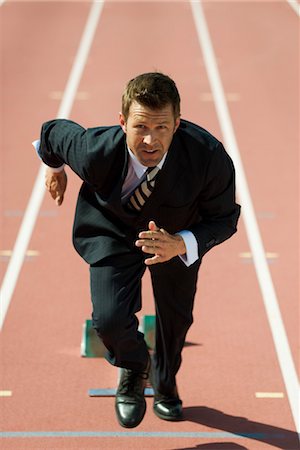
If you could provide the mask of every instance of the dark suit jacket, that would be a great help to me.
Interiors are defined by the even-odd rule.
[[[233,164],[221,143],[203,128],[183,120],[173,138],[164,166],[158,175],[154,191],[143,207],[139,214],[127,212],[121,204],[121,189],[127,173],[128,157],[125,136],[120,126],[90,128],[86,130],[79,125],[69,120],[60,119],[47,122],[42,126],[41,136],[40,155],[43,161],[51,167],[58,167],[65,162],[84,181],[79,194],[74,223],[73,240],[76,250],[88,263],[92,264],[110,255],[139,251],[134,245],[138,232],[147,229],[149,220],[154,220],[158,226],[165,229],[171,234],[186,229],[192,231],[197,239],[200,259],[209,249],[227,239],[235,232],[241,207],[235,203],[235,177]]]

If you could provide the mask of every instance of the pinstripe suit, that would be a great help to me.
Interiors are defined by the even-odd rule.
[[[134,314],[141,308],[140,281],[145,269],[142,252],[134,246],[138,232],[147,229],[149,220],[154,220],[158,226],[173,234],[184,229],[190,230],[195,236],[198,244],[199,260],[188,268],[177,257],[166,263],[150,266],[156,307],[157,325],[156,369],[157,383],[161,391],[168,392],[174,387],[176,374],[181,362],[181,352],[187,330],[192,322],[192,311],[199,265],[204,254],[216,245],[227,239],[235,232],[240,210],[235,201],[235,185],[233,164],[220,142],[204,129],[192,123],[182,120],[170,146],[164,166],[157,177],[154,191],[139,213],[131,213],[122,205],[121,196],[122,186],[126,176],[128,164],[128,155],[124,133],[119,126],[90,128],[86,130],[79,125],[67,120],[52,120],[43,125],[41,135],[40,156],[47,165],[58,168],[64,162],[83,180],[77,203],[74,225],[73,242],[77,251],[91,266],[91,284],[94,325],[108,349],[107,359],[113,364],[139,370],[145,365],[147,351],[142,335],[137,330],[137,321]]]

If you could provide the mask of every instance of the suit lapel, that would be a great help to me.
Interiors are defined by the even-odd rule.
[[[118,150],[119,158],[118,165],[116,168],[116,176],[111,179],[114,184],[111,189],[111,193],[109,201],[117,201],[121,199],[121,193],[123,184],[127,174],[128,168],[128,152],[126,146],[126,141],[124,137],[118,146]]]

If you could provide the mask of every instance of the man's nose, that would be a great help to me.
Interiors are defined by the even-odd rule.
[[[154,136],[153,132],[149,132],[144,136],[143,141],[144,143],[148,145],[152,145],[155,140],[155,136]]]

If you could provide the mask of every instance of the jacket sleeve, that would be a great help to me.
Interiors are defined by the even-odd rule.
[[[202,220],[198,223],[188,228],[189,230],[193,232],[197,240],[200,260],[207,251],[231,237],[237,230],[237,224],[240,214],[240,207],[235,200],[235,170],[231,159],[223,147],[220,142],[214,152],[207,170],[206,183],[198,198],[199,204],[199,209]]]
[[[82,127],[74,122],[63,119],[57,119],[46,122],[42,126],[41,131],[40,144],[38,152],[41,158],[46,165],[55,168],[59,167],[65,164],[69,165],[82,179],[86,179],[86,172],[87,150],[85,134],[86,134],[86,130]]]
[[[39,154],[44,163],[49,166],[55,168],[59,167],[63,164],[67,164],[82,180],[86,182],[97,191],[101,191],[106,181],[110,176],[120,157],[117,152],[108,150],[117,147],[118,143],[122,142],[123,133],[120,127],[98,127],[85,129],[76,123],[69,120],[61,119],[56,119],[43,124],[41,131]]]

